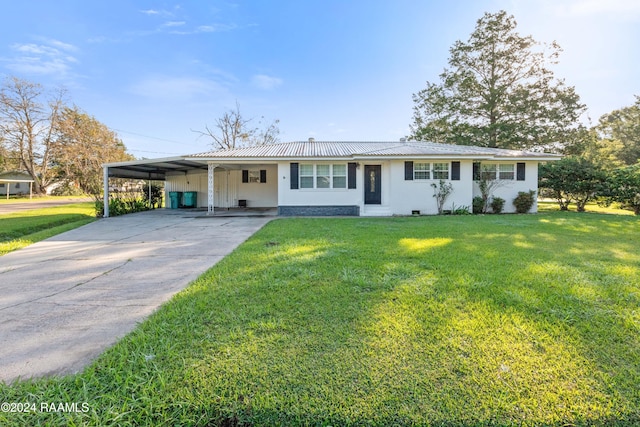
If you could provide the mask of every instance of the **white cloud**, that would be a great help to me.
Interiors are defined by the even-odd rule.
[[[163,27],[174,27],[183,26],[187,23],[184,21],[168,21],[163,24]]]
[[[40,44],[32,43],[15,43],[9,47],[15,54],[14,56],[5,60],[7,63],[7,68],[19,73],[49,75],[56,75],[59,77],[66,77],[70,73],[72,64],[78,63],[78,59],[69,53],[79,51],[76,46],[53,39],[46,39],[42,38]]]
[[[253,76],[251,81],[253,85],[261,89],[266,90],[271,90],[283,84],[283,80],[279,78],[266,75],[262,74],[258,74]]]
[[[150,9],[146,10],[140,10],[141,13],[149,15],[156,15],[160,14],[160,12],[156,10]]]
[[[196,77],[178,77],[155,75],[141,81],[129,88],[134,94],[149,98],[158,99],[191,99],[209,95],[224,90],[224,87],[214,80]]]

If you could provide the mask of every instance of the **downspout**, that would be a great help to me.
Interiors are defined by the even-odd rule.
[[[104,188],[103,191],[104,196],[103,201],[104,205],[103,210],[103,217],[105,218],[109,217],[109,179],[108,166],[103,166],[103,184]]]

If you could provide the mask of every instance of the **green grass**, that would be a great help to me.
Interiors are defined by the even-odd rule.
[[[265,425],[445,425],[449,426],[504,425],[638,425],[640,421],[640,223],[637,217],[559,212],[534,215],[502,215],[367,219],[282,219],[273,221],[173,299],[79,375],[0,386],[3,402],[87,402],[87,413],[0,413],[0,425]]]
[[[610,206],[601,206],[594,202],[589,202],[585,207],[585,213],[600,213],[620,215],[634,215],[633,211],[629,209],[621,209],[617,203],[615,203]],[[555,212],[561,211],[557,202],[545,200],[546,201],[538,201],[538,212],[542,213]],[[569,206],[569,211],[576,212],[576,207],[574,203]]]
[[[0,256],[7,253],[88,223],[95,220],[95,212],[93,203],[79,203],[40,209],[36,209],[7,214],[0,214]]]

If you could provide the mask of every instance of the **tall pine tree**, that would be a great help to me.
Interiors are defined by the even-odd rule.
[[[428,82],[425,89],[413,95],[414,107],[411,139],[445,143],[515,149],[547,149],[561,146],[581,125],[577,122],[585,109],[573,87],[566,86],[563,80],[555,78],[548,66],[556,63],[561,50],[555,42],[550,45],[544,45],[537,42],[530,36],[521,36],[516,31],[517,24],[514,17],[503,11],[494,14],[486,13],[477,23],[475,30],[467,42],[456,41],[450,49],[449,67],[441,74],[439,83]]]

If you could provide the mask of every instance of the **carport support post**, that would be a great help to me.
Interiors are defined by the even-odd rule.
[[[103,210],[103,217],[109,217],[109,179],[108,166],[103,166],[103,182],[104,190],[103,188],[104,197],[103,201],[104,205]]]
[[[211,162],[208,162],[208,211],[207,215],[214,215],[214,170],[217,165]]]

